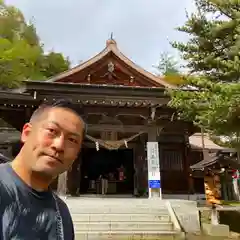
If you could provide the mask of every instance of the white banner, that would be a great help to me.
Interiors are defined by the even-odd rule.
[[[160,171],[159,160],[159,155],[158,142],[147,142],[147,152],[148,168],[148,172],[154,172],[156,173]]]

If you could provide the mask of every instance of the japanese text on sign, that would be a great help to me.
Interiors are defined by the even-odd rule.
[[[147,142],[147,153],[148,157],[147,155],[148,161],[148,172],[159,172],[160,168],[159,170],[159,155],[158,146],[158,142]]]

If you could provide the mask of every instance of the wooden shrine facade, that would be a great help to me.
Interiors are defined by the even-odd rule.
[[[83,144],[83,148],[91,148],[96,151],[96,142],[109,142],[114,143],[120,148],[128,148],[133,150],[134,180],[134,189],[139,192],[148,188],[147,174],[146,141],[159,141],[161,177],[163,193],[184,194],[189,193],[190,185],[189,177],[190,169],[189,149],[188,138],[195,130],[192,124],[177,120],[175,111],[167,106],[169,99],[165,89],[173,87],[166,83],[162,79],[147,72],[133,63],[118,50],[116,42],[110,38],[105,49],[97,55],[88,61],[47,81],[26,81],[21,89],[14,91],[0,91],[0,117],[20,131],[24,123],[28,121],[33,111],[41,104],[65,98],[70,99],[82,110],[82,115],[87,124],[87,136]],[[81,176],[81,153],[68,175],[68,192],[74,195],[79,191],[79,183]],[[100,144],[100,148],[105,147]]]

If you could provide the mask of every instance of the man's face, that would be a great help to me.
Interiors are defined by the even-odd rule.
[[[69,169],[74,161],[77,157],[80,150],[83,138],[84,123],[75,113],[70,110],[63,108],[56,108],[47,109],[46,115],[44,112],[42,117],[32,123],[25,123],[22,134],[22,140],[24,144],[24,154],[26,154],[25,158],[29,167],[32,171],[41,173],[46,176],[54,178],[58,175]]]

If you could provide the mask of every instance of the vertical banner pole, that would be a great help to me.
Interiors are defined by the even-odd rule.
[[[157,198],[155,197],[162,199],[161,182],[160,170],[159,151],[158,142],[147,142],[147,151],[148,171],[148,180],[149,194],[149,198]]]

